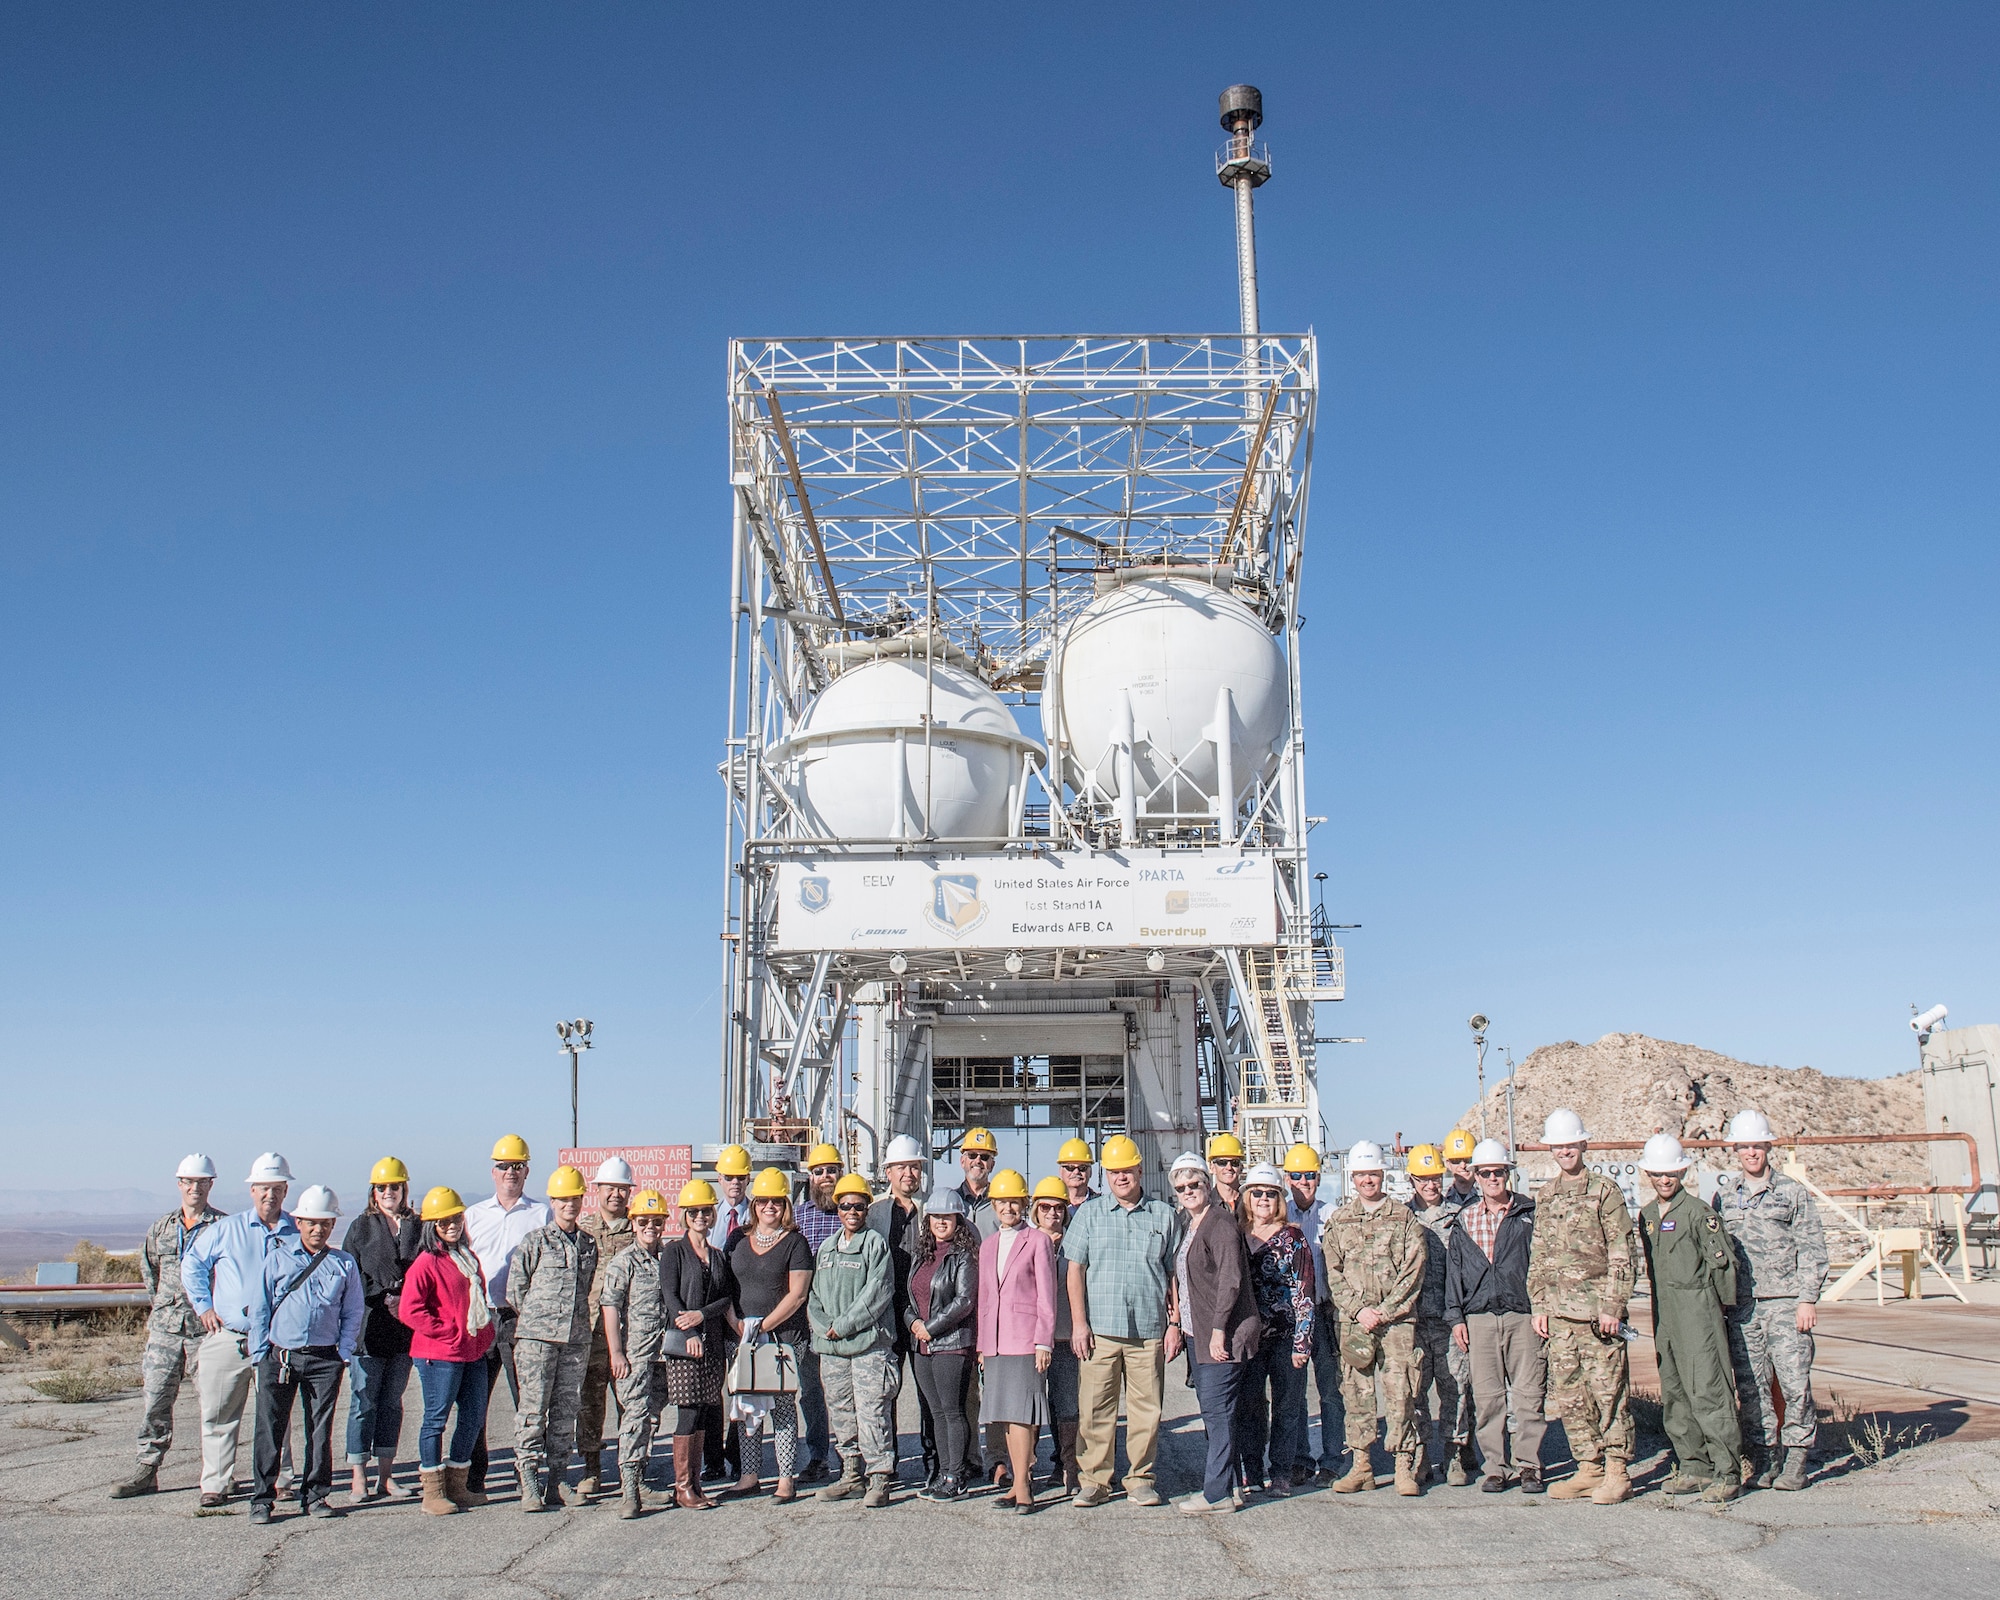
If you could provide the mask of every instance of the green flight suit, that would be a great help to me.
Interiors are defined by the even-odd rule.
[[[1653,1199],[1640,1213],[1640,1233],[1652,1289],[1655,1337],[1665,1428],[1682,1474],[1734,1484],[1739,1476],[1741,1440],[1725,1311],[1736,1303],[1735,1251],[1719,1218],[1687,1187],[1667,1205]]]

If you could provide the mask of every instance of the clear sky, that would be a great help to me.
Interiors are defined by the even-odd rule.
[[[1223,331],[1235,326],[1230,206],[1211,168],[1221,87],[1260,84],[1278,173],[1258,197],[1266,327],[1319,330],[1324,369],[1305,629],[1317,865],[1349,935],[1351,994],[1320,1026],[1369,1041],[1329,1051],[1322,1079],[1333,1139],[1438,1131],[1471,1097],[1470,1011],[1513,1048],[1637,1029],[1764,1061],[1870,1075],[1914,1065],[1908,1002],[2000,1019],[1995,648],[2000,15],[1980,6],[1398,6],[258,6],[10,7],[0,25],[0,709],[1,1187],[166,1185],[184,1149],[211,1150],[232,1179],[265,1146],[358,1196],[366,1161],[393,1148],[428,1180],[474,1177],[503,1129],[550,1150],[568,1130],[556,1017],[591,1015],[585,1141],[714,1139],[727,526],[723,347],[735,333]]]

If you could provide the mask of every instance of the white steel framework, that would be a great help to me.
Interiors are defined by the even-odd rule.
[[[930,1086],[898,1080],[881,1126],[847,1106],[857,1019],[885,1029],[897,1073],[930,1072],[925,1018],[956,1009],[1059,1011],[1145,986],[1186,996],[1201,1054],[1205,1121],[1235,1127],[1262,1150],[1318,1136],[1312,1004],[1342,997],[1340,953],[1309,915],[1297,607],[1317,384],[1317,344],[1309,335],[743,339],[731,344],[728,395],[734,509],[724,855],[723,1138],[784,1146],[823,1136],[852,1149],[864,1167],[892,1131],[931,1130]],[[1064,628],[1122,568],[1178,566],[1230,586],[1278,640],[1288,669],[1290,732],[1271,779],[1249,787],[1234,817],[1149,819],[1061,785],[1061,753],[1040,719],[1044,676]],[[1086,949],[1022,956],[999,948],[915,952],[774,950],[776,862],[790,855],[858,854],[937,861],[1137,847],[1250,850],[1272,857],[1279,904],[1275,945],[1202,950]],[[967,667],[1015,708],[1023,733],[1043,744],[1024,758],[1005,836],[949,839],[923,838],[816,838],[782,766],[811,698],[848,667],[886,653]]]

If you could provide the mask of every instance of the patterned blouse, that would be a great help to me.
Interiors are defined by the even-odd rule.
[[[1295,1355],[1311,1355],[1315,1309],[1315,1276],[1311,1251],[1301,1228],[1289,1222],[1267,1241],[1246,1234],[1250,1251],[1252,1283],[1267,1342],[1288,1340]]]

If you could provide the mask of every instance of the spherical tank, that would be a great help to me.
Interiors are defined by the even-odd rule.
[[[1288,726],[1288,688],[1283,654],[1268,629],[1242,601],[1202,580],[1159,574],[1136,578],[1097,598],[1076,617],[1063,636],[1054,674],[1067,781],[1080,789],[1090,783],[1103,796],[1118,797],[1122,788],[1116,749],[1121,740],[1125,699],[1129,696],[1136,786],[1142,815],[1187,817],[1207,814],[1217,786],[1217,748],[1214,738],[1220,690],[1229,690],[1233,779],[1239,797],[1258,778],[1274,770]]]
[[[927,665],[921,656],[899,655],[872,659],[848,668],[811,702],[797,732],[772,753],[792,766],[791,790],[816,832],[832,838],[993,838],[1006,836],[1023,753],[1037,746],[1022,734],[1009,708],[971,672],[942,660]],[[927,782],[925,712],[931,715]],[[930,828],[924,827],[928,799]]]

